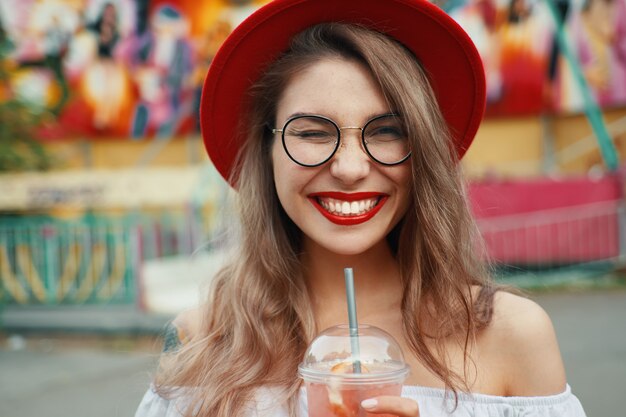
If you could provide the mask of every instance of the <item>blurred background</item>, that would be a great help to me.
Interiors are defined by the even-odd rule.
[[[167,320],[202,300],[202,291],[221,262],[220,216],[229,191],[206,157],[199,134],[197,111],[203,78],[215,52],[229,31],[265,1],[226,0],[0,0],[0,415],[10,417],[131,416],[148,385],[160,351],[160,332]],[[479,48],[487,71],[488,113],[462,164],[468,179],[468,194],[498,280],[524,289],[550,313],[554,321],[568,371],[568,379],[590,416],[624,416],[621,401],[626,393],[626,213],[624,196],[626,133],[626,0],[452,0],[436,2],[466,29]]]

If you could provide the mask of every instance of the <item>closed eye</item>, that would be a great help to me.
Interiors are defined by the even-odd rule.
[[[317,142],[334,142],[336,139],[336,134],[324,131],[318,130],[291,130],[285,134],[292,138],[304,141]]]
[[[370,130],[366,134],[366,139],[368,143],[377,142],[386,142],[400,140],[405,139],[404,132],[399,127],[393,126],[380,126]]]

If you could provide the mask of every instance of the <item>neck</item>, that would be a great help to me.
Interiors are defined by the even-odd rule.
[[[382,241],[364,253],[353,255],[344,255],[331,252],[311,241],[307,240],[304,245],[304,252],[302,256],[305,278],[311,297],[317,325],[319,330],[338,324],[348,322],[344,274],[344,268],[353,268],[358,317],[361,323],[371,323],[379,320],[383,316],[399,312],[402,293],[402,287],[399,266],[386,241]]]

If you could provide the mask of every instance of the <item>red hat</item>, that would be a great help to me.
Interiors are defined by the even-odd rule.
[[[248,90],[260,77],[269,64],[288,48],[291,37],[309,27],[324,22],[356,23],[386,34],[406,46],[416,56],[428,75],[443,115],[449,126],[456,145],[458,157],[462,157],[473,140],[484,112],[486,95],[484,70],[479,54],[466,32],[442,10],[425,0],[275,0],[259,9],[238,26],[226,40],[213,59],[203,86],[200,110],[201,129],[207,151],[216,168],[225,179],[229,179],[234,162],[243,139],[238,133],[239,122]]]

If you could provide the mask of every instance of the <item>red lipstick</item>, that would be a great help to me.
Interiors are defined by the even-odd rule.
[[[310,194],[308,198],[323,216],[333,223],[344,226],[349,226],[363,223],[371,219],[378,213],[385,203],[389,196],[385,194],[373,192],[345,193],[338,192],[322,192]],[[358,215],[339,215],[328,211],[321,205],[318,199],[323,197],[350,202],[372,198],[378,198],[376,205],[368,212]]]

